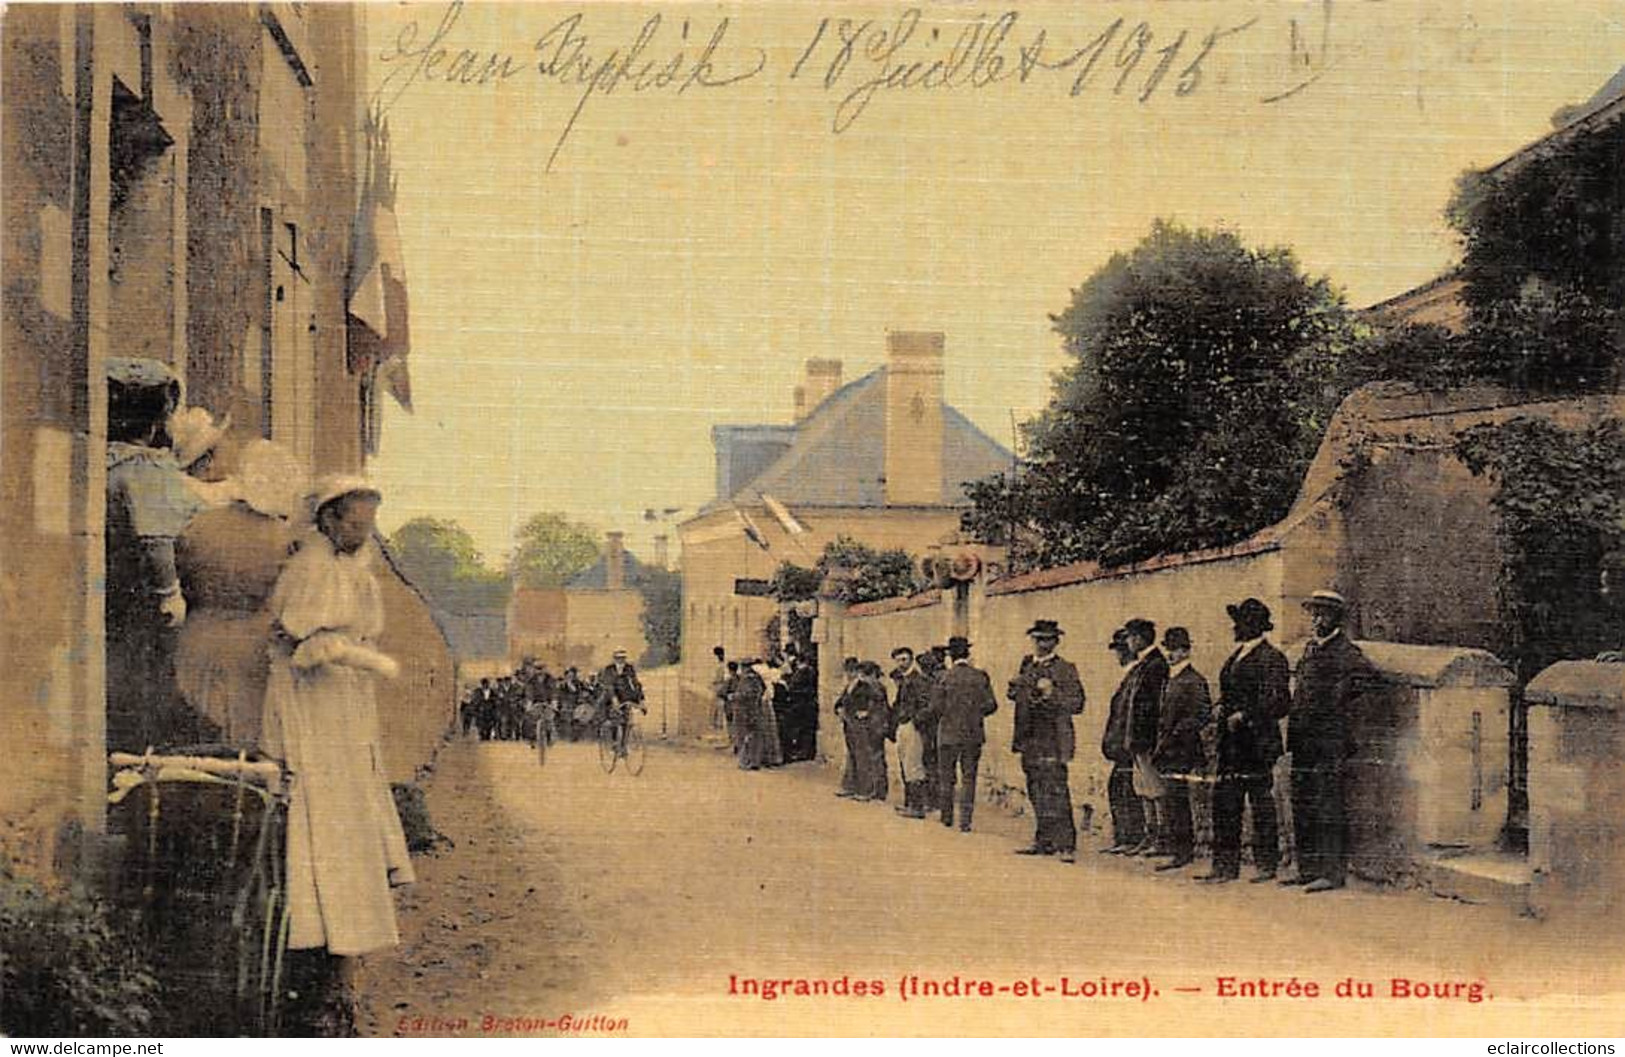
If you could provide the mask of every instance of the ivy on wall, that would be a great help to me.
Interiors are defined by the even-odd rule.
[[[1625,431],[1617,420],[1583,430],[1566,430],[1546,420],[1519,418],[1503,423],[1478,425],[1458,436],[1454,452],[1474,475],[1491,477],[1497,486],[1493,500],[1509,556],[1499,584],[1506,621],[1502,651],[1525,681],[1553,662],[1619,648],[1625,631]]]

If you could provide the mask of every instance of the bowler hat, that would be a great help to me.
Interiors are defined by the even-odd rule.
[[[1059,637],[1065,634],[1064,630],[1059,627],[1057,620],[1047,619],[1038,619],[1026,632],[1027,636],[1040,637]]]
[[[1133,618],[1124,624],[1125,638],[1130,635],[1140,636],[1151,642],[1155,642],[1156,634],[1156,626],[1154,622],[1143,618]]]
[[[1303,608],[1313,608],[1320,607],[1336,609],[1340,611],[1346,609],[1347,603],[1342,595],[1332,590],[1322,589],[1314,591],[1302,602]]]
[[[950,657],[963,657],[968,656],[971,644],[965,636],[953,636],[948,640],[947,651]]]
[[[1124,628],[1120,627],[1115,629],[1107,645],[1111,649],[1116,649],[1126,645],[1127,633]]]
[[[1239,625],[1248,625],[1261,631],[1268,631],[1274,628],[1268,606],[1258,599],[1249,597],[1238,604],[1227,605],[1226,609],[1232,621]]]
[[[1163,645],[1170,649],[1189,650],[1192,646],[1192,641],[1188,629],[1176,626],[1166,629],[1162,638]]]

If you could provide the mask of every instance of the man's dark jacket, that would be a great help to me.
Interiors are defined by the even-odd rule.
[[[1102,732],[1101,749],[1103,756],[1116,764],[1127,765],[1132,763],[1132,757],[1127,748],[1128,740],[1126,735],[1129,716],[1129,705],[1131,685],[1131,672],[1125,671],[1111,697],[1108,716]]]
[[[1150,752],[1156,744],[1163,692],[1168,680],[1169,666],[1165,656],[1154,647],[1130,667],[1124,688],[1126,715],[1123,735],[1127,741],[1125,747],[1128,762],[1140,754]]]
[[[1360,649],[1341,631],[1321,645],[1310,640],[1297,667],[1294,692],[1288,728],[1288,745],[1294,770],[1334,769],[1342,766],[1355,749],[1350,733],[1353,714],[1360,698],[1380,685],[1381,677]]]
[[[1085,693],[1075,665],[1053,653],[1047,658],[1039,659],[1030,654],[1024,657],[1017,675],[1009,684],[1008,695],[1015,707],[1012,749],[1016,753],[1042,759],[1071,760],[1075,753],[1075,735],[1072,717],[1081,713],[1085,704]],[[1049,695],[1041,694],[1038,683],[1047,678],[1052,685]]]
[[[1211,709],[1210,689],[1207,679],[1188,663],[1181,671],[1170,676],[1164,691],[1156,743],[1151,753],[1153,766],[1161,773],[1167,775],[1200,775],[1205,767],[1205,755],[1200,738],[1200,730],[1208,722]]]
[[[985,743],[984,719],[997,711],[997,702],[987,673],[968,664],[953,664],[943,674],[933,690],[931,712],[937,721],[937,739],[939,745],[980,745]]]
[[[922,728],[929,724],[930,702],[933,680],[916,667],[911,667],[909,671],[896,681],[896,694],[893,709],[893,731],[905,724],[914,724],[917,730],[923,734]]]
[[[1281,651],[1268,641],[1263,641],[1244,656],[1231,655],[1221,670],[1217,725],[1218,735],[1218,764],[1220,777],[1267,776],[1283,752],[1279,721],[1291,708],[1289,665]],[[1234,730],[1227,717],[1238,712],[1243,718]]]
[[[644,693],[634,668],[629,664],[619,670],[612,664],[603,669],[600,674],[601,695],[606,702],[641,703],[644,699]]]

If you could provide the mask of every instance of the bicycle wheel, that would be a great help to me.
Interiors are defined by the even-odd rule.
[[[598,734],[598,756],[600,764],[606,774],[613,773],[617,760],[615,726],[612,722],[605,722],[600,726]]]
[[[634,776],[640,775],[643,771],[646,760],[647,749],[640,726],[632,723],[628,728],[625,751],[628,773]]]

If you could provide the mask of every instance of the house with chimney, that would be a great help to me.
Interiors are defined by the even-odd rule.
[[[844,384],[842,360],[807,359],[804,378],[794,393],[795,421],[788,424],[718,425],[711,430],[716,464],[716,497],[679,528],[683,585],[683,731],[696,731],[708,718],[714,646],[722,646],[730,658],[762,653],[765,630],[780,610],[775,599],[748,592],[771,578],[782,562],[812,567],[827,544],[844,535],[878,549],[900,548],[918,557],[957,535],[961,514],[969,505],[963,485],[1009,469],[1012,455],[944,401],[945,334],[938,332],[887,332],[885,364]]]
[[[516,663],[529,656],[558,672],[571,665],[584,673],[608,665],[615,650],[624,648],[633,662],[638,664],[649,648],[642,620],[644,604],[643,583],[652,569],[665,567],[665,537],[655,539],[655,565],[645,564],[625,547],[624,532],[607,532],[602,555],[593,565],[570,578],[562,587],[544,588],[514,587],[507,614],[508,650],[510,660]]]

